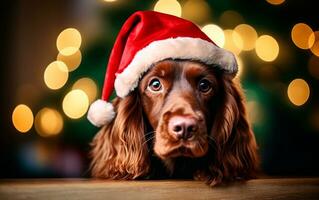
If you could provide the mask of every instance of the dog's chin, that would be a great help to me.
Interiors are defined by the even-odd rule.
[[[157,156],[163,160],[171,158],[184,157],[188,157],[195,158],[205,156],[208,150],[208,144],[205,140],[200,141],[194,140],[196,141],[183,141],[171,143],[170,141],[162,142],[156,141],[154,147],[154,151]]]

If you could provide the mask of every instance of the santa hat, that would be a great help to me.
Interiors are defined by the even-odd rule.
[[[107,102],[115,88],[116,93],[118,97],[123,98],[136,88],[142,75],[155,63],[168,58],[175,59],[187,59],[196,60],[208,64],[213,64],[224,70],[225,72],[235,76],[237,69],[237,64],[233,54],[219,47],[194,24],[191,22],[174,16],[151,11],[139,11],[131,15],[124,24],[119,33],[110,56],[107,68],[102,94],[102,99],[93,102],[88,111],[88,118],[90,122],[96,126],[100,126],[105,125],[113,119],[116,114],[112,104]]]

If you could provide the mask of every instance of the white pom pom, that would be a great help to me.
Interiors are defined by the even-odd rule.
[[[94,125],[98,127],[100,127],[109,123],[115,116],[114,108],[112,104],[105,101],[99,99],[92,103],[89,109],[87,117],[90,122]]]

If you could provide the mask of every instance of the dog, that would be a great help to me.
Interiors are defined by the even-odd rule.
[[[91,164],[92,176],[97,178],[118,179],[136,179],[191,178],[204,181],[212,186],[236,180],[247,180],[255,177],[258,170],[259,160],[257,153],[257,146],[254,135],[247,119],[245,107],[245,101],[239,83],[221,69],[213,65],[208,65],[195,60],[171,59],[165,59],[154,64],[141,78],[137,88],[124,98],[117,97],[112,101],[117,114],[114,119],[108,124],[102,127],[91,143],[92,149],[90,153],[92,159]]]

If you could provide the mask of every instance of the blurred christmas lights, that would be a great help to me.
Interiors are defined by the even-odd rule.
[[[223,30],[218,26],[214,24],[208,24],[203,27],[202,30],[214,43],[220,47],[223,47],[225,43],[225,36]]]
[[[61,115],[57,110],[50,108],[42,108],[37,114],[35,118],[35,128],[38,134],[43,137],[47,137],[56,135],[60,133],[63,127],[63,119]]]
[[[279,5],[285,2],[285,0],[266,0],[267,2],[273,5]]]
[[[251,122],[254,125],[259,124],[263,122],[263,112],[262,107],[258,101],[249,101],[246,103],[247,109],[247,113],[250,124]]]
[[[77,29],[73,28],[68,28],[64,30],[59,34],[59,35],[56,42],[57,48],[62,55],[68,56],[74,54],[80,48],[82,40],[80,32]]]
[[[58,54],[57,59],[59,61],[61,61],[65,63],[67,67],[69,72],[73,71],[77,69],[81,62],[82,56],[80,50],[77,50],[75,53],[70,55],[66,56],[60,53]]]
[[[224,48],[228,50],[237,55],[242,51],[243,45],[243,41],[240,35],[235,31],[228,29],[226,30],[224,30],[225,40]]]
[[[12,121],[15,128],[20,132],[24,133],[29,131],[32,127],[34,119],[33,114],[31,110],[27,105],[21,104],[17,106],[16,106],[12,114]]]
[[[256,42],[256,47],[255,49],[258,56],[258,57],[267,62],[270,62],[276,59],[279,53],[279,46],[277,42],[272,36],[267,35],[263,35],[259,37]]]
[[[255,29],[251,26],[247,24],[240,24],[235,27],[234,31],[239,34],[242,40],[234,40],[235,45],[239,48],[242,48],[242,50],[247,51],[252,50],[255,48],[255,44],[258,37],[258,35]]]
[[[228,10],[224,12],[223,12],[219,19],[220,22],[223,27],[231,29],[240,24],[243,24],[245,22],[243,17],[237,12],[232,10]]]
[[[59,61],[55,61],[51,63],[50,63],[45,70],[44,75],[44,81],[48,88],[55,90],[59,89],[64,86],[68,79],[68,69],[64,62]]]
[[[207,22],[210,18],[211,14],[211,10],[210,7],[206,1],[202,0],[195,0],[197,1],[191,0],[187,0],[183,6],[182,9],[182,16],[183,18],[191,21],[197,24],[201,24]]]
[[[319,57],[319,31],[315,31],[314,34],[313,32],[309,38],[309,42],[310,41],[309,43],[310,45],[313,40],[314,42],[310,49],[312,53],[318,57]]]
[[[297,78],[299,79],[293,79],[295,80],[291,81],[288,87],[287,92],[289,99],[294,105],[299,106],[303,105],[308,99],[310,94],[310,90],[309,86],[305,80],[301,79]]]
[[[68,93],[65,96],[62,103],[62,107],[64,112],[69,118],[76,119],[80,118],[87,112],[89,104],[89,100],[87,95],[84,91],[77,89],[73,90],[72,90]]]
[[[244,66],[244,64],[241,57],[237,55],[235,55],[238,67],[238,71],[236,75],[237,78],[239,78],[243,76]]]
[[[308,49],[312,47],[315,40],[314,36],[313,38],[309,37],[313,34],[313,30],[306,24],[302,23],[297,23],[299,24],[294,25],[291,32],[291,36],[292,40],[296,46],[302,49]]]
[[[155,11],[168,14],[174,15],[178,17],[181,17],[182,13],[182,9],[180,3],[178,1],[174,0],[158,0],[154,7],[154,11]]]
[[[98,90],[96,83],[91,79],[89,78],[81,78],[74,83],[72,87],[73,91],[75,89],[79,89],[83,91],[87,94],[89,101],[89,103],[91,103],[96,99]]]

